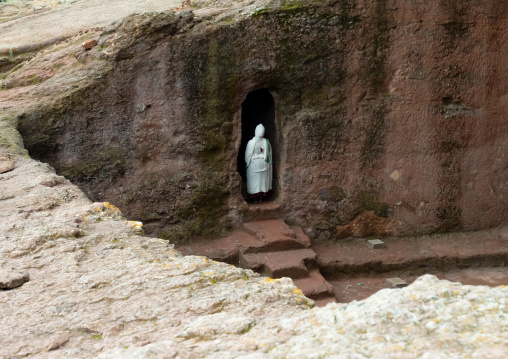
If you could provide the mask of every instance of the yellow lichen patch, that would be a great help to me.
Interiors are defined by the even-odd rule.
[[[274,279],[267,277],[266,277],[264,281],[268,283],[273,282],[279,281],[277,280],[279,279]]]
[[[476,337],[474,341],[480,343],[484,342],[488,340],[489,339],[483,336],[480,337]]]
[[[103,202],[103,205],[107,208],[117,212],[120,212],[119,208],[113,205],[108,202]]]
[[[172,266],[168,264],[164,265],[164,267],[167,267],[165,268]]]
[[[293,294],[298,295],[304,296],[302,295],[304,295],[302,291],[299,289],[295,287],[293,290]]]
[[[387,315],[388,318],[392,318],[393,316],[393,314],[389,312]]]
[[[127,221],[128,225],[136,229],[137,230],[142,230],[142,226],[143,226],[142,222],[136,221]]]
[[[205,277],[206,276],[213,274],[213,272],[208,272],[204,273]]]
[[[434,318],[436,319],[433,319],[433,322],[437,323],[441,321],[442,320],[438,318]]]

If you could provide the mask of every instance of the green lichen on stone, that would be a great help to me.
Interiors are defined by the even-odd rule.
[[[231,139],[232,126],[223,125],[231,122],[231,118],[238,79],[238,71],[235,62],[235,56],[230,46],[223,39],[219,38],[220,31],[208,37],[208,54],[206,71],[204,79],[204,86],[205,98],[203,107],[203,121],[201,135],[204,147],[200,154],[200,159],[203,164],[208,170],[217,171],[218,166],[223,165]]]
[[[389,31],[386,9],[386,0],[381,0],[376,3],[378,10],[376,13],[377,15],[375,19],[375,30],[373,40],[373,48],[370,57],[368,67],[368,79],[370,84],[375,91],[381,90],[385,83],[386,74],[385,67],[387,56],[386,52],[388,44],[388,29]]]
[[[81,182],[87,182],[102,177],[113,178],[123,176],[126,168],[124,153],[117,149],[111,149],[89,154],[74,162],[69,164],[63,164],[57,167],[57,171],[62,175],[71,180]]]
[[[337,186],[330,186],[332,187],[321,188],[317,193],[317,198],[321,200],[321,201],[332,202],[338,203],[345,199],[347,195],[345,191],[341,188]]]
[[[173,229],[159,233],[159,237],[167,239],[173,242],[179,242],[198,237],[205,238],[215,238],[223,234],[229,226],[227,202],[229,194],[229,178],[224,169],[227,168],[233,128],[232,117],[238,106],[237,87],[240,83],[239,76],[240,71],[237,67],[234,50],[235,46],[227,41],[227,37],[223,36],[225,30],[219,26],[206,39],[207,52],[205,58],[206,64],[202,76],[197,80],[203,92],[203,99],[199,104],[201,116],[197,132],[201,148],[197,154],[199,169],[195,174],[196,187],[187,189],[189,193],[185,193],[175,205],[174,216],[180,223]]]
[[[174,216],[179,219],[182,223],[171,230],[158,233],[158,237],[168,240],[173,243],[183,242],[190,239],[203,238],[209,239],[218,237],[229,227],[229,223],[225,215],[225,202],[229,193],[227,187],[223,186],[224,181],[214,178],[203,183],[193,190],[190,196],[177,204]]]
[[[383,202],[379,201],[377,192],[372,191],[362,191],[357,194],[355,200],[356,204],[352,212],[351,219],[364,212],[369,211],[374,211],[376,215],[381,217],[386,218],[390,215],[390,208],[388,204]]]
[[[4,150],[0,154],[16,154],[18,155],[27,156],[27,152],[24,148],[23,144],[23,140],[19,132],[15,129],[16,125],[16,120],[14,116],[6,116],[0,120],[0,149]]]
[[[438,207],[435,211],[436,218],[440,220],[439,226],[437,230],[439,232],[450,232],[455,231],[460,229],[462,225],[462,209],[456,206],[449,206],[445,207]]]
[[[459,21],[451,21],[449,22],[440,24],[448,33],[451,37],[455,39],[461,37],[467,33],[472,25],[473,24],[467,24],[463,22]]]

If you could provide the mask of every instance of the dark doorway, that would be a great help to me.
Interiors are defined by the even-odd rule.
[[[242,188],[242,194],[246,199],[246,175],[245,152],[248,141],[254,137],[255,129],[258,124],[262,124],[265,128],[265,136],[270,142],[272,148],[273,170],[273,189],[276,189],[276,168],[275,168],[277,152],[277,147],[275,121],[275,103],[270,91],[266,88],[250,92],[242,104],[241,126],[242,130],[241,143],[237,159],[237,168],[242,178],[243,185]],[[273,199],[274,194],[270,195]]]

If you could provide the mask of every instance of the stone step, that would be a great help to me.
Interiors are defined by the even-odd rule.
[[[225,238],[214,241],[203,241],[191,243],[177,244],[176,248],[185,255],[202,255],[217,261],[224,262],[238,266],[240,253],[257,253],[271,251],[277,251],[295,249],[302,249],[310,247],[310,240],[304,233],[300,227],[296,227],[290,228],[287,224],[279,220],[274,221],[265,221],[247,224],[248,230],[238,230],[232,233]]]
[[[296,278],[293,279],[294,284],[308,297],[316,301],[320,300],[321,302],[316,304],[320,306],[332,302],[336,302],[334,291],[332,285],[328,283],[325,279],[320,273],[318,269],[313,269],[315,270],[310,271],[308,277]]]
[[[292,279],[298,278],[307,277],[310,269],[317,268],[316,253],[310,249],[296,249],[294,250],[280,251],[274,252],[250,253],[240,253],[239,265],[244,268],[251,269],[271,278],[291,277]]]
[[[248,210],[244,213],[242,217],[244,222],[260,221],[265,220],[275,219],[280,217],[280,211],[281,205],[276,202],[267,202],[263,203],[255,204],[249,203]]]
[[[308,297],[316,301],[316,305],[321,306],[331,302],[336,302],[332,286],[322,277],[319,271],[316,254],[310,247],[310,240],[299,226],[289,227],[283,220],[266,220],[244,223],[245,230],[239,230],[232,233],[227,237],[218,241],[197,243],[177,246],[178,250],[185,254],[204,255],[215,260],[222,261],[244,268],[253,270],[263,275],[273,278],[289,277],[293,279],[297,287]]]
[[[260,221],[243,223],[246,231],[256,238],[259,242],[252,242],[252,241],[241,248],[241,252],[246,253],[255,253],[273,251],[281,251],[295,249],[309,248],[311,244],[310,240],[299,227],[291,228],[282,220],[268,220],[264,221]]]

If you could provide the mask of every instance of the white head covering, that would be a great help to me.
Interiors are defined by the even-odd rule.
[[[262,124],[258,124],[255,130],[255,138],[259,139],[263,138],[265,133],[265,129],[263,125]]]

